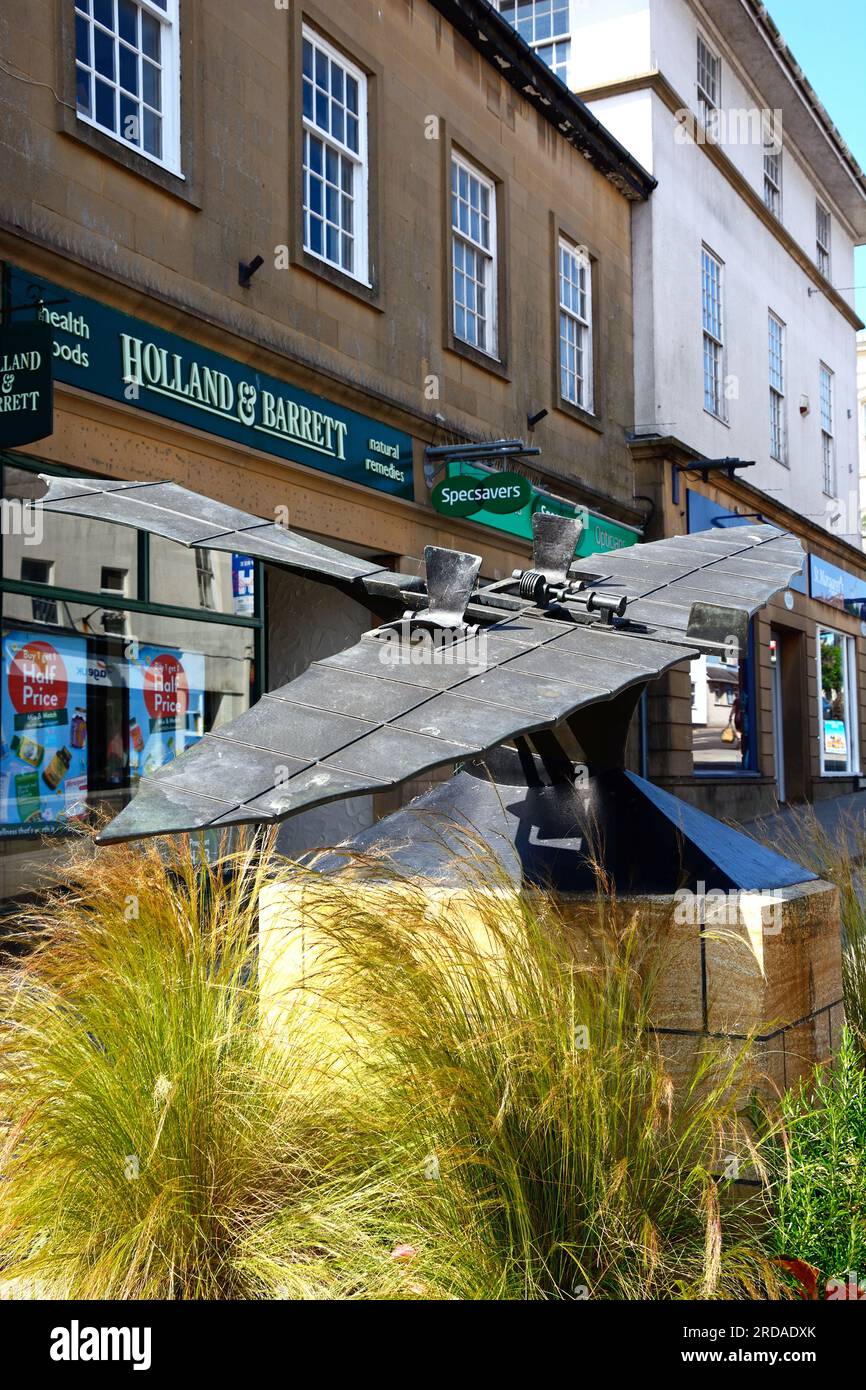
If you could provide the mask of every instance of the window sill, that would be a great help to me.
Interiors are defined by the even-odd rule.
[[[62,132],[77,142],[110,159],[134,174],[159,187],[197,211],[201,209],[202,203],[195,190],[184,176],[173,172],[166,166],[145,155],[141,154],[63,105],[60,107]]]
[[[297,268],[305,270],[379,312],[383,312],[380,291],[376,285],[368,283],[349,274],[303,247],[298,247],[292,258],[292,264]]]
[[[703,413],[716,422],[722,425],[726,428],[730,429],[730,424],[729,420],[715,413],[704,406],[703,409]]]
[[[446,349],[505,381],[510,382],[511,378],[505,361],[497,358],[461,340],[452,333],[447,336]]]
[[[605,434],[605,428],[599,416],[561,397],[556,402],[555,409],[600,435]]]

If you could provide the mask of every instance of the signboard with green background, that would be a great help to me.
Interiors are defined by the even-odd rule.
[[[531,518],[536,510],[571,516],[584,515],[585,523],[576,551],[578,557],[628,547],[638,542],[641,536],[637,530],[543,492],[522,479],[528,492],[527,500],[516,496],[517,509],[509,512],[500,511],[502,503],[494,500],[493,506],[480,506],[467,514],[466,504],[456,500],[449,511],[446,504],[436,508],[444,514],[468,516],[473,522],[531,541],[532,537]],[[448,463],[447,476],[449,480],[464,478],[478,480],[489,488],[502,479],[516,477],[480,469],[461,461],[452,461]]]
[[[47,302],[40,310],[35,303],[31,315],[52,328],[54,379],[282,458],[409,500],[413,497],[412,437],[345,407],[309,393],[97,301],[7,265],[7,301],[17,306],[41,299]]]

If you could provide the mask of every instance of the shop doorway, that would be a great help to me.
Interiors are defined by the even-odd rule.
[[[771,680],[771,710],[774,756],[779,803],[803,801],[806,797],[808,756],[805,722],[802,713],[806,708],[806,680],[804,635],[798,631],[781,627],[772,627],[770,642]]]

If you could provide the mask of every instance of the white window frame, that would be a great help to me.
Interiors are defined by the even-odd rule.
[[[529,46],[550,68],[554,75],[570,87],[573,46],[573,32],[572,0],[568,0],[566,7],[568,14],[568,30],[563,34],[553,34],[545,38],[533,38],[526,40]],[[540,50],[560,45],[567,45],[567,52],[564,75],[557,73],[556,67],[543,57]],[[536,27],[536,7],[540,0],[532,0],[532,30],[534,36]],[[495,8],[501,12],[503,0],[493,0]],[[508,17],[507,22],[519,32],[518,26]],[[553,8],[551,5],[551,18]]]
[[[449,195],[451,214],[451,273],[452,329],[455,340],[495,360],[499,360],[498,287],[498,244],[497,189],[495,181],[456,148],[452,148],[449,175]],[[455,284],[457,272],[455,252],[458,242],[482,257],[486,310],[485,319],[485,340],[483,344],[474,342],[458,332],[457,323],[458,303]],[[454,198],[451,181],[455,167],[466,172],[469,177],[488,190],[490,245],[486,246],[454,225]]]
[[[699,29],[697,35],[696,64],[697,111],[705,128],[709,130],[720,108],[721,92],[721,59],[719,54],[706,38]],[[704,74],[709,74],[714,91],[710,91],[710,84],[705,81]]]
[[[358,112],[359,148],[357,153],[303,113],[303,78],[300,84],[301,113],[304,145],[308,136],[312,136],[352,165],[353,232],[353,265],[350,271],[339,260],[333,260],[323,252],[316,251],[308,242],[308,177],[305,159],[302,155],[302,246],[307,254],[336,271],[370,289],[369,266],[369,142],[368,111],[368,74],[318,31],[307,25],[302,25],[302,40],[310,43],[358,83]]]
[[[819,622],[816,629],[816,646],[819,750],[821,777],[848,778],[859,775],[861,770],[857,688],[856,638]],[[821,655],[821,635],[822,631],[841,638],[844,644],[843,668],[845,677],[844,704],[844,718],[848,747],[848,769],[827,769],[824,746],[823,683]]]
[[[590,414],[594,413],[593,311],[592,294],[592,262],[579,245],[561,234],[558,238],[556,271],[558,292],[558,307],[559,387],[562,400]],[[563,319],[573,325],[579,338],[583,360],[583,375],[581,381],[580,400],[567,394],[563,387],[564,363],[564,344]],[[583,273],[583,290],[585,309],[585,317],[572,307],[563,303],[563,285],[562,260],[563,254],[569,256]]]
[[[832,221],[829,209],[822,203],[820,199],[816,199],[816,263],[820,272],[829,280],[831,273],[831,263]],[[821,232],[821,226],[822,216],[826,221],[826,241],[822,241]]]
[[[91,50],[89,65],[80,64],[90,70],[93,114],[89,115],[75,107],[77,119],[141,157],[183,179],[181,164],[180,117],[181,104],[180,99],[181,77],[179,0],[167,0],[164,9],[152,0],[134,0],[136,6],[160,23],[160,56],[162,111],[162,156],[156,156],[125,137],[120,130],[116,131],[100,123],[95,116],[95,84],[97,75],[93,47],[93,29],[98,26],[92,14],[93,5],[88,3]],[[74,73],[79,66],[73,46],[72,64]],[[120,88],[116,62],[114,88]],[[115,37],[115,59],[120,41]],[[141,63],[139,58],[139,88]],[[114,11],[116,18],[117,6],[115,2]]]
[[[786,324],[772,310],[768,310],[768,348],[770,424],[770,457],[784,466],[788,466],[788,451],[785,380],[786,362]],[[774,328],[778,329],[778,370],[774,372],[774,362],[775,354]],[[778,434],[778,452],[773,452],[776,445],[775,434]]]
[[[822,484],[825,495],[835,498],[837,491],[834,420],[834,372],[823,362],[819,362],[819,408],[821,432],[822,460]],[[825,380],[827,384],[826,394],[824,390]],[[825,412],[825,398],[827,407]]]
[[[701,252],[702,360],[702,391],[704,410],[715,419],[727,424],[725,389],[726,364],[724,294],[724,262],[706,245],[702,243]],[[707,260],[717,268],[718,298],[718,336],[708,324],[705,271]],[[718,376],[717,409],[710,407],[707,403],[707,373],[706,368],[708,347],[712,350]]]
[[[768,138],[765,132],[763,143],[763,198],[765,206],[780,221],[782,216],[782,148],[777,146],[773,137]]]

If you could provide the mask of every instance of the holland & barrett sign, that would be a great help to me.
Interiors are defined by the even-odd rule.
[[[49,333],[48,352],[56,379],[227,439],[344,479],[409,499],[413,496],[412,441],[408,435],[357,412],[300,389],[103,304],[10,268],[9,283],[12,302],[66,300],[61,309],[34,305],[33,313],[42,323],[25,325]]]
[[[12,447],[43,438],[51,434],[53,426],[52,395],[52,341],[50,329],[40,323],[26,322],[0,328],[0,447]]]

